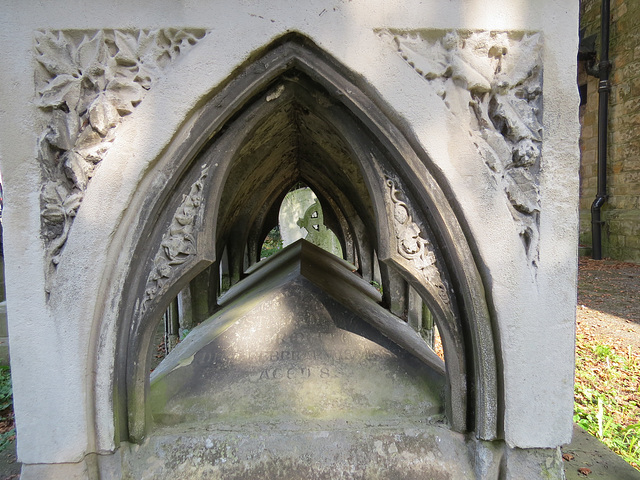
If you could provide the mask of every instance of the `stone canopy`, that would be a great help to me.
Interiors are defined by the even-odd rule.
[[[417,429],[390,430],[403,441],[359,427],[348,432],[335,424],[335,435],[347,435],[339,445],[367,444],[352,455],[356,465],[370,465],[375,456],[383,470],[366,472],[365,478],[402,478],[393,467],[404,457],[403,472],[414,460],[427,472],[427,462],[453,478],[560,478],[557,446],[570,441],[576,284],[579,99],[575,88],[578,4],[546,0],[21,2],[1,0],[0,163],[6,205],[2,214],[11,361],[19,459],[23,463],[22,479],[145,479],[135,453],[146,462],[153,450],[178,445],[179,436],[213,469],[236,451],[226,433],[211,430],[189,437],[190,430],[202,415],[203,424],[226,412],[199,408],[207,393],[222,394],[180,371],[197,374],[200,356],[235,352],[230,334],[262,325],[257,319],[231,323],[218,337],[208,330],[223,319],[203,322],[172,355],[186,364],[170,373],[169,361],[149,376],[158,325],[187,288],[196,300],[189,305],[198,322],[252,305],[242,301],[275,279],[268,269],[287,271],[282,257],[260,266],[260,246],[276,224],[281,201],[295,185],[304,184],[316,192],[325,224],[364,284],[341,262],[318,260],[319,265],[335,265],[328,278],[300,273],[271,292],[310,297],[308,314],[298,305],[277,324],[295,334],[317,330],[349,333],[344,341],[365,337],[375,352],[392,352],[361,375],[363,383],[378,367],[387,373],[412,372],[401,389]],[[281,416],[288,407],[299,422],[308,422],[328,398],[345,387],[336,378],[330,389],[315,382],[311,362],[298,371],[309,378],[286,378],[319,392],[300,404],[292,392],[272,414]],[[261,419],[252,408],[278,390],[256,390],[241,401],[232,390],[254,376],[252,359],[238,378],[218,371],[235,404],[254,425]],[[444,350],[444,376],[439,361],[410,346],[427,321],[436,325]],[[336,397],[335,413],[371,411],[396,399],[389,397]],[[328,456],[337,455],[345,479],[349,453],[332,448],[330,429],[306,430],[309,443]],[[307,318],[325,304],[332,317],[352,319],[354,332],[320,315],[317,328],[291,320]],[[283,368],[264,369],[263,381],[296,375],[286,353]],[[295,437],[295,425],[279,432],[286,457]],[[172,391],[194,384],[191,409]],[[425,372],[428,398],[422,412],[415,402]],[[402,419],[402,409],[383,408],[388,423]],[[339,362],[330,347],[316,351],[332,366]],[[359,366],[344,359],[343,368],[355,374]],[[387,328],[404,321],[406,334]],[[382,296],[370,290],[369,281],[380,285]]]

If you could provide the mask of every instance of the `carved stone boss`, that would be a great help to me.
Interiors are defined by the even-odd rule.
[[[35,34],[36,80],[36,102],[46,117],[47,126],[39,139],[39,160],[42,167],[43,183],[41,194],[41,230],[47,249],[48,286],[68,236],[72,224],[94,171],[103,158],[114,139],[117,127],[139,104],[165,67],[205,36],[206,30],[155,29],[142,30],[44,31]]]
[[[382,29],[377,34],[394,47],[404,60],[423,78],[434,85],[438,95],[463,127],[467,128],[477,150],[505,193],[514,219],[520,227],[521,236],[529,261],[535,266],[538,255],[539,215],[540,205],[538,188],[542,137],[542,88],[541,37],[539,33],[429,30],[401,31]]]
[[[402,194],[394,180],[385,176],[386,184],[389,189],[389,194],[392,204],[395,236],[397,240],[397,251],[404,259],[408,260],[427,282],[436,289],[441,301],[448,305],[450,301],[447,285],[436,264],[437,259],[431,242],[423,237],[420,227],[413,220],[408,205],[401,199]]]

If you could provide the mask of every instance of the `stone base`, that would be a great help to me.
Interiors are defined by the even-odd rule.
[[[41,464],[23,464],[20,476],[21,480],[119,480],[123,478],[122,457],[122,451],[127,449],[118,449],[115,453],[101,455],[95,454],[90,454],[84,457],[82,461],[75,463]]]
[[[416,478],[465,480],[476,478],[464,436],[451,432],[448,428],[428,425],[417,428],[368,428],[364,425],[345,426],[341,429],[306,431],[284,431],[278,427],[270,430],[248,430],[206,432],[172,431],[159,432],[140,446],[131,446],[123,455],[123,478],[134,480],[257,479],[411,479]]]
[[[451,431],[443,425],[424,425],[418,428],[371,428],[355,425],[341,430],[283,431],[277,428],[253,432],[239,431],[192,432],[187,429],[160,431],[140,445],[123,443],[120,449],[109,455],[89,455],[80,463],[23,465],[21,480],[219,480],[263,479],[268,480],[362,479],[499,480],[565,480],[560,449],[510,449],[501,442],[480,442]]]
[[[82,480],[91,478],[85,462],[78,463],[50,464],[23,464],[21,472],[20,478],[26,480]]]

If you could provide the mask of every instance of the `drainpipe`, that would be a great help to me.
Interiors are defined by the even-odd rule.
[[[602,233],[601,208],[607,199],[606,188],[607,142],[608,107],[610,87],[609,76],[611,65],[609,61],[609,36],[610,0],[602,0],[601,11],[601,49],[600,60],[597,70],[599,81],[598,90],[599,94],[598,123],[597,190],[596,197],[591,207],[592,227],[592,258],[596,260],[602,260]]]

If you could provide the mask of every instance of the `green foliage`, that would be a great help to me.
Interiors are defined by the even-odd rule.
[[[10,371],[7,366],[0,369],[0,412],[5,410],[12,405],[12,387]]]
[[[0,452],[3,452],[11,443],[15,438],[16,433],[14,427],[6,432],[2,433],[0,433]]]
[[[0,426],[4,427],[0,431],[0,452],[6,448],[15,437],[15,429],[13,426],[12,391],[12,387],[10,371],[8,367],[0,367]]]
[[[637,414],[640,389],[637,380],[640,375],[640,366],[629,348],[628,356],[623,354],[611,346],[587,341],[579,337],[576,352],[575,410],[574,422],[596,437],[634,467],[640,468],[640,425]]]
[[[383,288],[381,284],[374,280],[370,281],[370,283],[381,295],[383,292]]]
[[[222,294],[229,290],[230,286],[230,278],[228,274],[224,273],[221,278],[220,294]]]
[[[276,253],[283,248],[283,243],[280,232],[279,226],[275,226],[269,233],[265,239],[261,251],[260,259],[266,258]]]
[[[600,360],[605,360],[609,359],[618,362],[622,360],[622,357],[618,356],[612,349],[609,345],[603,345],[599,344],[591,348]]]

